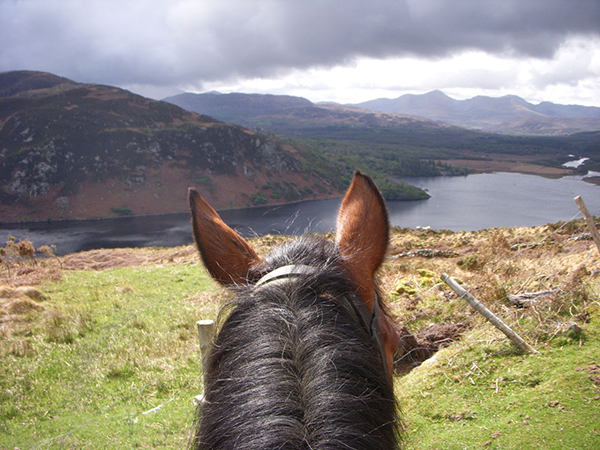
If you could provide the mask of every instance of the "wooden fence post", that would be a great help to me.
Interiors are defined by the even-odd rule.
[[[581,196],[576,196],[574,199],[586,221],[588,228],[597,247],[600,254],[600,235],[595,225],[594,218],[589,212]]]
[[[445,283],[461,297],[465,299],[476,311],[482,315],[497,328],[501,331],[514,343],[520,348],[526,352],[535,354],[538,353],[533,347],[526,342],[507,325],[472,295],[461,286],[451,277],[444,273],[443,273],[441,279]]]
[[[200,354],[203,367],[203,371],[206,364],[208,353],[209,353],[213,338],[215,325],[213,320],[197,320],[197,325],[199,340]]]
[[[213,320],[197,320],[197,326],[199,341],[200,354],[202,365],[202,369],[205,370],[208,354],[209,354],[214,335],[215,325]],[[195,405],[202,405],[204,401],[204,394],[201,394],[194,397],[194,401]]]

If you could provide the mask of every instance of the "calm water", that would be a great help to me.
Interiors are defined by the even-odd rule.
[[[436,229],[447,229],[456,231],[481,229],[502,226],[532,226],[570,219],[579,212],[573,199],[577,194],[582,196],[592,214],[600,217],[600,187],[582,181],[582,177],[565,177],[561,179],[548,179],[530,175],[498,173],[473,175],[462,177],[434,177],[405,179],[413,184],[428,190],[432,199],[415,202],[388,202],[392,224],[405,227],[430,226]],[[59,254],[98,248],[108,248],[154,246],[176,246],[192,242],[188,213],[175,215],[134,218],[20,225],[0,225],[0,242],[4,243],[9,235],[32,240],[36,246],[55,244]],[[293,234],[330,231],[334,229],[340,199],[304,202],[276,207],[264,207],[221,212],[223,219],[246,237],[270,233]]]
[[[417,202],[413,205],[390,207],[390,213],[393,224],[407,227],[428,226],[438,229],[447,229],[457,231],[467,231],[502,226],[526,226],[539,225],[570,219],[579,212],[573,198],[580,194],[593,215],[600,216],[600,187],[583,181],[581,176],[571,176],[558,179],[549,179],[538,176],[506,173],[472,175],[463,177],[412,178],[412,183],[427,190],[433,197],[425,202]]]

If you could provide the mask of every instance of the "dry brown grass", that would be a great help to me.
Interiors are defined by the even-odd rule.
[[[184,246],[182,247],[169,248],[115,249],[105,249],[86,251],[68,255],[62,258],[62,262],[64,270],[106,270],[121,267],[128,267],[148,265],[167,264],[180,264],[187,263],[198,260],[195,249],[191,246]]]
[[[50,281],[56,281],[60,280],[63,270],[107,270],[122,267],[131,267],[149,265],[172,264],[185,264],[199,261],[195,248],[192,245],[172,248],[110,249],[104,249],[81,252],[59,257],[51,256],[43,259],[39,258],[35,264],[32,259],[26,260],[13,261],[9,269],[5,267],[0,274],[0,283],[9,286],[34,286]]]
[[[58,264],[53,263],[47,264],[43,263],[36,266],[26,265],[21,265],[15,268],[14,267],[9,276],[5,270],[0,276],[0,284],[5,284],[11,286],[33,286],[41,284],[47,281],[59,281],[62,275],[62,272]]]
[[[17,286],[37,285],[46,280],[56,280],[60,279],[61,271],[61,262],[54,254],[54,248],[51,246],[42,246],[37,250],[46,257],[40,260],[36,259],[36,250],[32,242],[26,239],[18,241],[10,235],[4,246],[0,246],[0,285]]]
[[[440,274],[446,273],[460,280],[468,290],[493,311],[535,343],[544,342],[569,329],[572,323],[585,323],[587,319],[587,308],[598,301],[600,286],[599,266],[600,256],[592,241],[578,238],[586,231],[583,221],[528,228],[502,228],[472,232],[448,233],[450,232],[396,230],[392,237],[392,256],[408,249],[425,248],[434,250],[451,249],[457,253],[456,257],[444,258],[405,257],[387,261],[382,274],[383,287],[386,292],[393,293],[391,306],[399,321],[415,333],[429,323],[442,321],[463,323],[472,328],[483,320],[440,281]],[[520,308],[510,304],[507,296],[555,289],[555,294],[542,297]],[[420,275],[422,268],[434,272],[435,278]]]
[[[39,302],[47,300],[47,296],[37,289],[30,286],[13,287],[7,286],[0,286],[0,317],[16,315],[29,313],[34,310],[40,310],[44,308]]]
[[[25,336],[31,333],[30,322],[34,312],[42,311],[46,308],[40,303],[49,298],[35,287],[27,286],[22,286],[18,287],[2,285],[0,289],[0,355],[11,354],[17,356],[24,356],[30,352],[30,346]]]

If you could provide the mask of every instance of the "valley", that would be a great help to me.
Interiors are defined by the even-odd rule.
[[[187,208],[186,191],[192,185],[220,210],[338,197],[356,168],[371,173],[387,200],[424,200],[430,195],[406,182],[393,181],[399,177],[450,176],[481,172],[506,171],[554,177],[600,169],[600,131],[554,136],[512,135],[479,131],[412,115],[369,110],[353,106],[333,104],[315,104],[301,97],[249,94],[183,94],[157,102],[114,87],[79,83],[49,73],[21,71],[0,74],[0,222],[67,220],[185,212]],[[582,167],[567,170],[562,165],[574,156],[590,158]]]
[[[462,175],[472,172],[507,171],[555,176],[560,176],[573,172],[563,169],[562,164],[572,159],[572,155],[584,155],[590,159],[580,170],[600,170],[600,132],[589,131],[566,135],[514,135],[470,129],[404,113],[375,111],[352,106],[333,104],[314,104],[298,97],[248,94],[195,94],[187,93],[164,99],[192,111],[205,113],[217,118],[303,142],[346,164],[392,176],[419,176]],[[597,108],[586,108],[593,114]]]

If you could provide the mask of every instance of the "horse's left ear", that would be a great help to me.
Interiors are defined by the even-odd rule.
[[[248,273],[251,267],[263,261],[245,240],[225,223],[218,214],[200,195],[195,189],[189,188],[189,199],[192,218],[192,228],[195,241],[200,254],[206,268],[214,279],[225,286],[243,284],[247,282]]]
[[[388,214],[384,199],[372,180],[367,176],[356,170],[352,183],[343,200],[338,214],[336,241],[344,261],[359,285],[359,292],[367,305],[371,308],[375,292],[374,283],[374,274],[382,263],[386,253],[389,241],[389,223]]]

